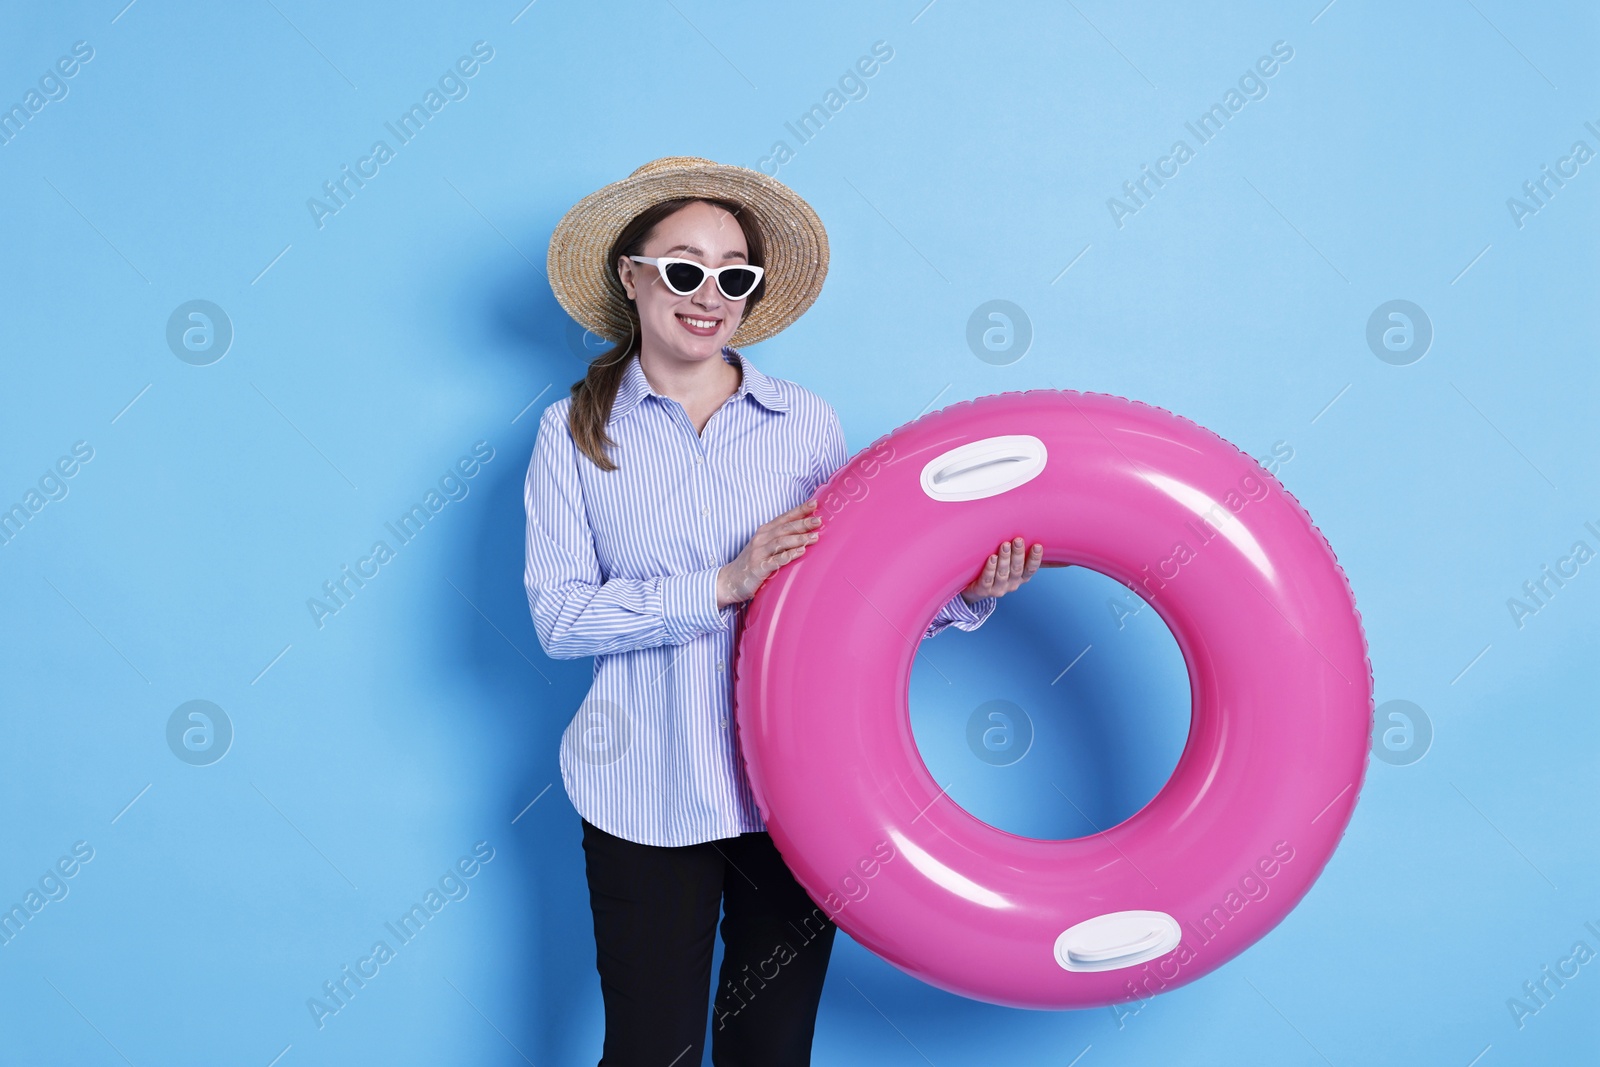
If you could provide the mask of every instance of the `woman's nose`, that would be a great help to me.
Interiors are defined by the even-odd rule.
[[[691,298],[697,305],[709,310],[720,306],[721,296],[717,286],[716,279],[708,273],[699,287]]]

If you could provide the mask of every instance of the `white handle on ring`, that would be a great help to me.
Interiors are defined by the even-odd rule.
[[[979,499],[997,495],[1022,485],[1042,472],[1047,460],[1047,450],[1042,440],[1031,435],[1002,435],[974,441],[947,451],[925,464],[921,473],[921,485],[926,495],[935,500],[956,501]]]
[[[1124,968],[1162,956],[1176,948],[1181,940],[1181,928],[1172,916],[1162,911],[1129,910],[1102,914],[1083,921],[1062,932],[1055,942],[1054,953],[1057,964],[1067,971],[1096,971]]]

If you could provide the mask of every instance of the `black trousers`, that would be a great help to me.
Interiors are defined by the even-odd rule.
[[[765,831],[676,848],[628,842],[583,820],[583,842],[605,1012],[605,1039],[600,1067],[700,1067],[703,1051],[715,933],[720,905],[724,957],[711,1010],[712,1060],[716,1067],[802,1067],[809,1064],[815,1018],[837,927],[797,883]]]

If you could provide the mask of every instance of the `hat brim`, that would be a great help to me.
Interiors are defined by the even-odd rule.
[[[689,197],[725,199],[742,205],[760,231],[765,248],[765,294],[729,339],[732,346],[753,344],[774,335],[795,321],[818,298],[827,270],[830,256],[826,232],[819,217],[806,201],[783,184],[756,170],[690,157],[668,157],[643,166],[630,177],[603,187],[583,198],[564,215],[553,231],[547,261],[549,281],[559,304],[588,331],[613,342],[626,341],[632,329],[627,300],[608,261],[611,246],[622,229],[645,209],[666,200]]]

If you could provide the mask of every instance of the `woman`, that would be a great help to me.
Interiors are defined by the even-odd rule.
[[[835,929],[794,879],[768,837],[743,771],[732,721],[732,675],[740,608],[778,568],[800,556],[821,534],[813,493],[849,457],[833,407],[800,385],[764,374],[731,345],[761,341],[793,322],[816,299],[829,261],[825,230],[806,202],[765,174],[690,157],[657,160],[579,202],[552,235],[548,272],[557,298],[581,325],[616,343],[542,417],[526,481],[528,598],[541,645],[552,658],[596,657],[592,690],[563,736],[560,761],[564,786],[580,815],[606,1021],[602,1065],[696,1066],[701,1060],[714,936],[720,907],[724,956],[714,1008],[712,1056],[718,1066],[808,1064],[817,1008]],[[987,557],[975,578],[934,617],[926,637],[952,625],[971,631],[1040,566],[1043,547],[1017,538]]]

